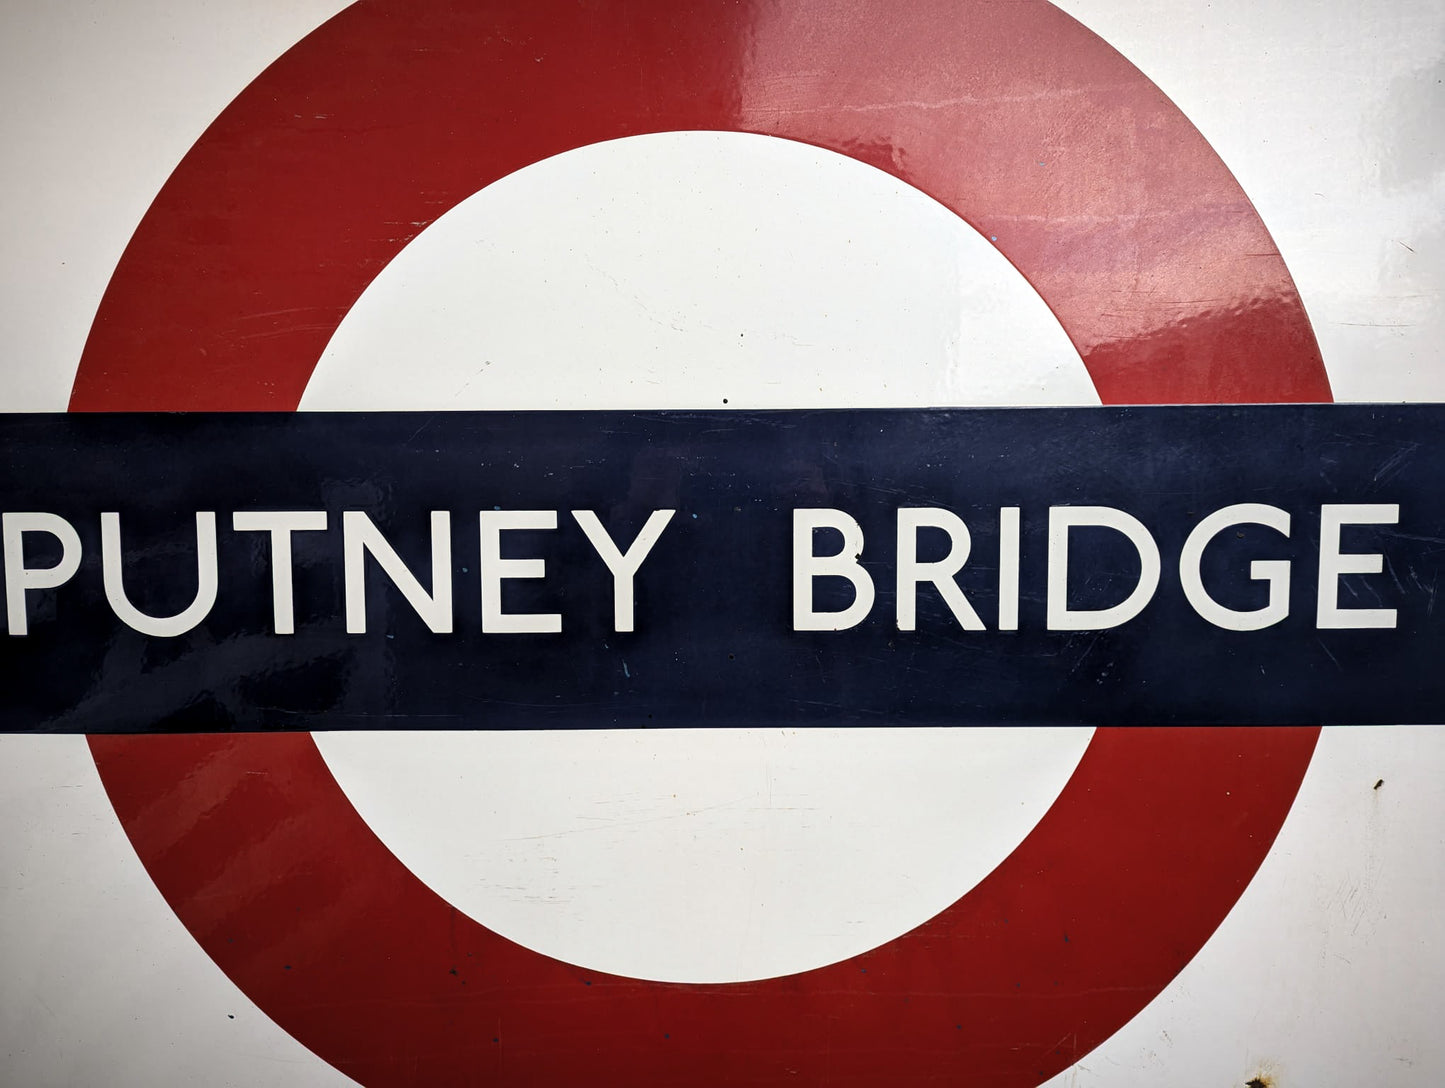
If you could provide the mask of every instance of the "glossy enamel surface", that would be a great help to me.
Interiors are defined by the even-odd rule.
[[[352,301],[413,231],[487,182],[541,157],[600,139],[674,128],[738,128],[822,144],[898,173],[974,223],[1033,283],[1069,332],[1105,401],[1328,399],[1314,340],[1279,256],[1229,174],[1163,96],[1109,49],[1047,4],[920,9],[912,21],[871,7],[723,7],[619,9],[611,20],[537,6],[496,19],[441,7],[421,19],[375,4],[351,9],[282,59],[220,118],[160,195],[120,265],[86,349],[72,407],[293,408],[324,343]],[[1034,1083],[1086,1051],[1175,974],[1232,904],[1282,819],[1316,738],[1305,731],[1100,733],[1048,818],[988,880],[930,924],[858,961],[743,989],[675,988],[589,974],[519,949],[458,915],[409,877],[340,798],[307,738],[96,740],[93,747],[119,814],[169,901],[219,963],[297,1037],[367,1084],[465,1081],[483,1062],[505,1078],[601,1077],[618,1083],[789,1079],[888,1081],[953,1079],[960,1061],[995,1083]],[[1163,942],[1140,941],[1137,910],[1177,908],[1178,926]],[[1156,771],[1172,758],[1194,769],[1197,792],[1158,789]],[[1070,984],[1056,950],[1086,934],[1077,964],[1091,982]],[[579,998],[534,1019],[535,997],[567,985]],[[1140,806],[1175,840],[1172,848],[1141,828]],[[501,1011],[512,1021],[506,1040],[486,1032]],[[1067,181],[1047,172],[1053,154],[1070,166]],[[505,139],[458,140],[503,126]],[[1102,781],[1131,786],[1103,801]],[[496,67],[478,68],[475,49],[487,49]],[[377,947],[377,927],[402,944]],[[198,866],[201,857],[251,861]],[[1118,873],[1139,878],[1122,895]]]
[[[1431,0],[1393,0],[1375,5],[1229,0],[1065,0],[1061,4],[1163,87],[1236,174],[1281,248],[1312,317],[1336,396],[1354,400],[1440,399],[1442,157],[1438,116],[1443,11]],[[1198,955],[1136,1018],[1049,1083],[1070,1088],[1207,1083],[1387,1083],[1431,1088],[1445,1079],[1445,1052],[1432,1018],[1445,999],[1436,913],[1445,890],[1440,733],[1432,728],[1325,729],[1299,795],[1256,878]],[[95,307],[125,243],[168,174],[215,115],[272,59],[343,5],[314,0],[87,4],[62,0],[11,10],[0,42],[7,221],[0,253],[6,357],[0,375],[7,410],[63,410]],[[38,1085],[275,1084],[295,1087],[355,1083],[290,1038],[225,978],[170,911],[127,843],[81,738],[0,737],[0,814],[7,871],[1,882],[0,1066],[14,1082]],[[475,918],[501,923],[494,904],[474,906],[440,882],[482,835],[526,834],[531,870],[502,876],[488,863],[477,874],[520,908],[596,915],[601,927],[571,949],[523,934],[517,939],[568,961],[602,968],[597,938],[633,930],[637,947],[693,949],[699,933],[725,947],[727,916],[758,904],[755,881],[766,862],[792,857],[769,824],[740,854],[733,808],[687,815],[698,801],[678,780],[694,776],[723,791],[734,764],[752,774],[748,819],[778,815],[782,736],[739,738],[735,748],[669,764],[665,775],[635,781],[611,738],[568,754],[583,773],[534,757],[509,765],[488,734],[401,738],[385,749],[352,740],[371,763],[339,762],[329,734],[321,748],[333,775],[399,859]],[[970,815],[941,808],[924,782],[856,751],[848,823],[833,815],[816,863],[881,831],[873,816],[890,809],[935,834],[886,843],[890,871],[840,859],[878,897],[932,914],[916,891],[927,860],[992,864],[953,834],[997,823],[1010,799]],[[553,812],[514,833],[456,814],[458,835],[446,840],[417,813],[448,788],[486,813],[533,787],[540,772],[578,808],[563,822]],[[740,864],[711,871],[703,893],[737,873],[744,899],[689,899],[643,872],[650,847],[707,867],[707,839],[661,832],[704,826]],[[941,783],[952,764],[975,767],[957,747],[919,743],[908,752]],[[387,379],[365,378],[374,408],[413,393],[418,368],[409,364]],[[447,869],[437,877],[381,817],[379,794]],[[795,951],[830,923],[824,910],[799,927],[759,913]],[[609,874],[639,896],[611,908],[578,897]],[[1050,800],[1058,786],[1030,795],[1020,763],[987,762],[1019,799]],[[587,870],[569,870],[569,853],[604,837],[626,840],[633,853],[596,851]],[[496,783],[482,793],[459,778],[464,757],[486,760]],[[536,372],[541,396],[575,385],[575,367]],[[698,248],[697,222],[672,228],[678,261]],[[818,185],[813,208],[820,218],[840,209],[836,186]],[[569,302],[548,296],[536,309],[557,329]],[[661,899],[679,915],[675,934],[649,912]],[[851,920],[869,909],[861,899],[831,906]],[[405,264],[437,222],[381,274]],[[645,973],[629,955],[615,973]],[[494,387],[477,380],[467,391],[485,398]],[[548,883],[554,855],[564,881]]]

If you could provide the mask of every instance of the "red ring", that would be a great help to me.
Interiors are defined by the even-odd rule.
[[[799,139],[874,163],[931,194],[993,239],[1060,317],[1106,402],[1329,400],[1329,389],[1306,316],[1282,262],[1250,203],[1204,140],[1148,80],[1089,31],[1041,0],[894,5],[877,0],[580,4],[546,0],[499,11],[454,0],[380,0],[346,9],[271,65],[208,129],[159,194],[122,258],[97,315],[72,394],[72,409],[293,409],[329,336],[371,278],[425,225],[484,185],[528,163],[591,142],[652,131],[724,128]],[[524,950],[456,912],[403,868],[355,813],[306,735],[91,737],[92,751],[120,819],[157,885],[204,949],[265,1012],[324,1059],[366,1085],[519,1084],[1037,1084],[1089,1051],[1158,994],[1212,933],[1256,871],[1292,802],[1319,731],[1302,729],[1101,729],[1052,809],[1007,861],[950,908],[901,939],[839,964],[783,978],[735,985],[673,985],[600,975]]]

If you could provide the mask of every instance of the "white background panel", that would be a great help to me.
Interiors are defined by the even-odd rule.
[[[1071,0],[1062,6],[1114,43],[1175,99],[1231,166],[1270,227],[1301,289],[1340,400],[1443,399],[1441,214],[1445,204],[1445,135],[1441,130],[1445,11],[1435,0],[1346,3]],[[1445,887],[1445,740],[1432,728],[1327,729],[1295,809],[1255,882],[1201,954],[1145,1012],[1053,1085],[1233,1085],[1266,1070],[1280,1085],[1445,1083],[1437,1023],[1445,1002],[1445,965],[1436,922]],[[749,880],[773,880],[753,923],[715,942],[730,962],[698,962],[681,939],[657,973],[742,976],[792,968],[785,954],[812,941],[815,959],[857,950],[788,919],[790,855],[820,866],[850,818],[848,760],[868,758],[865,736],[828,753],[809,749],[827,739],[734,734],[705,742],[735,749],[713,757],[730,775],[710,801],[684,755],[599,749],[591,760],[629,785],[587,794],[586,774],[557,774],[546,798],[439,789],[406,820],[376,779],[378,751],[328,742],[326,752],[350,793],[407,862],[482,920],[526,929],[525,941],[569,958],[638,956],[639,949],[608,943],[607,903],[646,889],[672,909],[707,883],[757,901]],[[62,410],[89,322],[117,257],[156,189],[210,119],[267,62],[340,5],[159,0],[149,3],[0,3],[0,409]],[[24,1085],[349,1084],[260,1015],[195,946],[151,885],[116,824],[80,737],[0,740],[0,1082]],[[647,280],[652,263],[623,241],[572,265],[573,282],[515,287],[617,300],[589,316],[591,333],[634,337],[625,369],[579,360],[564,381],[615,395],[737,399],[740,404],[1077,400],[1076,363],[1052,354],[1050,323],[1029,316],[1030,296],[971,250],[966,228],[900,259],[870,229],[927,229],[938,209],[836,162],[804,203],[842,201],[862,262],[840,261],[837,237],[786,221],[800,181],[787,164],[729,184],[702,151],[649,150],[673,180],[671,216],[692,217],[697,237],[726,216],[759,216],[763,237],[748,254],[808,255],[834,269],[830,291],[918,273],[923,261],[942,261],[930,274],[970,299],[961,315],[932,296],[909,298],[911,326],[930,339],[902,390],[864,385],[849,344],[887,342],[888,313],[830,345],[823,318],[803,334],[760,305],[729,311],[721,292],[687,294],[678,276]],[[888,817],[858,864],[883,889],[826,888],[840,932],[861,919],[883,936],[932,912],[935,898],[968,887],[1056,791],[1078,738],[1058,740],[1012,795],[995,780],[1021,753],[975,742],[968,791],[931,787],[904,758],[869,802]],[[538,367],[524,324],[473,388],[453,382],[478,334],[465,286],[507,254],[495,230],[475,254],[476,222],[431,231],[393,267],[400,281],[356,311],[363,349],[339,335],[306,402],[359,408],[387,370],[386,323],[425,325],[430,368],[415,387],[434,405],[492,406],[509,366]],[[929,835],[977,835],[980,819],[999,825],[958,850],[956,868],[932,867],[930,889],[888,875],[892,852],[926,848]],[[699,357],[734,365],[743,382],[656,365],[684,335]],[[1004,379],[987,365],[1014,317],[1033,345]],[[782,377],[770,352],[727,356],[738,311],[762,323],[742,331],[790,356]],[[448,297],[417,282],[441,267],[457,268],[451,315],[425,314]],[[407,751],[417,781],[455,757],[432,741]],[[698,836],[713,845],[689,851],[685,874],[657,864]],[[717,262],[739,261],[736,230],[712,243]],[[570,229],[599,224],[599,208],[571,208]],[[914,755],[944,755],[942,739],[913,736]],[[637,318],[631,333],[606,325],[623,302]],[[625,858],[646,879],[605,886]],[[722,856],[734,835],[752,846],[748,863]],[[600,830],[566,833],[609,802]],[[791,401],[807,378],[825,399]],[[548,185],[553,209],[568,208],[562,184]],[[812,296],[810,313],[829,314],[832,298]],[[463,832],[435,843],[427,827]],[[538,834],[526,851],[504,839]]]

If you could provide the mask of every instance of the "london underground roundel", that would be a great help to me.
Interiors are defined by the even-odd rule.
[[[207,130],[158,195],[123,256],[93,324],[72,396],[72,410],[293,410],[330,336],[370,281],[420,230],[479,189],[533,162],[598,141],[665,131],[732,130],[802,141],[874,164],[933,196],[993,241],[1058,316],[1106,404],[1329,400],[1329,390],[1307,320],[1284,265],[1250,203],[1200,135],[1147,79],[1090,32],[1042,0],[1001,5],[975,0],[898,6],[869,0],[466,4],[383,0],[351,6],[272,64]],[[90,745],[116,811],[152,878],[205,951],[274,1020],[327,1061],[365,1085],[518,1084],[1037,1084],[1088,1052],[1156,996],[1209,937],[1249,882],[1287,813],[1314,746],[1317,728],[1100,728],[1062,794],[1020,846],[979,885],[915,931],[851,959],[794,975],[730,985],[664,983],[600,974],[529,951],[486,929],[431,892],[384,847],[345,798],[308,734],[93,736]]]

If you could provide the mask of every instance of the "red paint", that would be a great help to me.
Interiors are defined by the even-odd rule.
[[[384,847],[341,795],[309,736],[94,737],[91,742],[118,814],[159,887],[209,954],[264,1011],[322,1057],[366,1085],[811,1085],[1034,1085],[1081,1057],[1130,1018],[1183,967],[1243,891],[1288,810],[1318,731],[1307,729],[1100,730],[1060,798],[1021,846],[980,885],[934,919],[894,942],[839,964],[781,979],[734,985],[676,985],[614,977],[551,960],[493,934],[429,891]]]
[[[293,409],[329,336],[370,279],[426,224],[485,184],[528,163],[595,140],[680,128],[738,129],[806,140],[873,163],[926,190],[994,239],[1061,318],[1106,402],[1329,400],[1329,390],[1307,320],[1283,263],[1249,202],[1199,134],[1147,79],[1084,28],[1043,2],[892,5],[879,2],[518,4],[515,10],[398,1],[351,7],[279,59],[220,116],[170,178],[129,245],[98,312],[72,396],[73,409]],[[725,986],[670,985],[598,975],[519,948],[448,907],[390,855],[351,808],[307,736],[92,737],[92,749],[121,821],[162,892],[205,949],[269,1015],[319,1055],[367,1085],[516,1084],[1036,1084],[1089,1051],[1156,995],[1209,937],[1256,870],[1292,802],[1318,733],[1317,729],[1100,730],[1056,804],[1015,853],[961,901],[903,938],[847,962],[781,979]]]
[[[342,13],[280,58],[216,120],[163,188],[125,252],[96,316],[73,393],[73,409],[293,409],[331,333],[368,283],[427,224],[486,184],[542,158],[597,141],[662,130],[733,129],[781,136],[831,148],[893,172],[943,202],[989,237],[1037,288],[1080,350],[1105,402],[1327,400],[1330,393],[1307,321],[1273,242],[1225,166],[1164,95],[1103,42],[1048,4],[971,2],[890,5],[864,0],[789,0],[788,4],[693,2],[463,4],[362,3]]]

